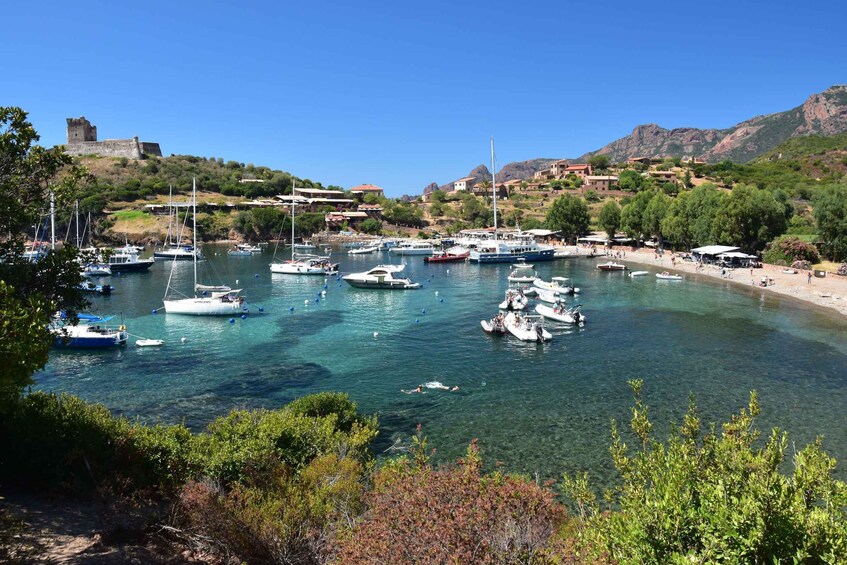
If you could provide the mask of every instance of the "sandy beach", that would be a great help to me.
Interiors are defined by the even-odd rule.
[[[835,311],[843,316],[847,316],[847,277],[841,277],[829,271],[823,279],[813,276],[809,281],[808,272],[800,270],[795,274],[784,272],[786,268],[781,266],[765,264],[761,268],[747,269],[728,269],[726,276],[721,276],[721,269],[714,265],[706,265],[698,272],[696,263],[684,261],[677,257],[672,264],[672,253],[666,251],[663,255],[657,258],[654,250],[646,249],[634,251],[630,248],[618,248],[611,250],[609,257],[627,264],[630,270],[635,270],[633,264],[645,265],[677,274],[683,274],[686,279],[696,280],[700,277],[709,277],[727,282],[732,284],[796,299]],[[773,280],[773,284],[762,288],[759,283],[764,275]],[[578,253],[583,256],[589,251],[581,246]],[[597,255],[598,263],[606,260],[606,255]]]

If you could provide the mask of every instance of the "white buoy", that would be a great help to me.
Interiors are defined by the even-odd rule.
[[[439,295],[439,291],[435,291],[435,295],[437,296]]]
[[[309,300],[307,298],[305,301],[304,299],[304,304],[307,305],[309,304]]]
[[[449,274],[450,272],[450,271],[448,268],[446,271],[446,274]]]
[[[239,284],[239,280],[237,278],[235,281],[235,284]]]
[[[187,342],[187,338],[183,336],[180,341],[183,343],[186,343]]]
[[[374,332],[373,335],[374,338],[377,338],[379,336],[379,332]]]
[[[325,297],[327,293],[326,292],[325,290],[321,292],[321,296],[324,297]]]

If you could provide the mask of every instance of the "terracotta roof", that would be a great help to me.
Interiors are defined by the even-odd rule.
[[[383,192],[383,189],[377,186],[370,184],[363,184],[349,189],[353,192],[377,192],[375,191]]]
[[[464,177],[453,182],[458,182],[475,180],[475,177]]]
[[[586,164],[573,164],[575,165],[570,165],[565,169],[568,170],[578,170],[583,169],[590,168],[590,165]]]

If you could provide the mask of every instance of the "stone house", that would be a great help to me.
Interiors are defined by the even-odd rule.
[[[583,191],[590,189],[597,191],[607,191],[617,187],[619,178],[614,175],[593,175],[585,177],[585,182],[582,187]]]
[[[362,200],[366,195],[371,194],[375,195],[379,197],[384,197],[384,190],[377,186],[370,184],[364,184],[353,187],[349,190],[352,194]]]

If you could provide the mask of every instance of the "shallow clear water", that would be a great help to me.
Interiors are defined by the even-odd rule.
[[[608,451],[610,418],[628,422],[631,399],[626,380],[644,378],[652,418],[660,435],[686,411],[689,393],[694,393],[705,421],[723,421],[747,402],[750,389],[758,390],[763,408],[761,427],[783,427],[800,447],[823,433],[826,448],[841,461],[847,461],[847,322],[826,312],[761,291],[689,275],[681,282],[656,280],[653,275],[637,278],[595,270],[596,260],[571,259],[536,265],[541,277],[570,276],[583,291],[578,299],[588,322],[579,330],[549,322],[554,341],[541,345],[483,334],[478,321],[492,317],[506,287],[507,265],[425,264],[421,257],[407,257],[406,275],[425,284],[417,291],[382,291],[354,289],[334,278],[273,275],[267,270],[272,254],[228,258],[224,247],[206,247],[207,261],[199,266],[203,283],[239,284],[252,307],[247,319],[205,318],[150,313],[161,306],[171,263],[157,262],[149,273],[112,276],[113,296],[93,298],[95,312],[121,315],[132,335],[166,340],[163,348],[127,348],[96,352],[54,351],[45,370],[36,375],[37,389],[69,392],[144,421],[183,422],[196,429],[234,408],[276,407],[305,394],[328,390],[348,392],[364,413],[379,413],[381,432],[375,447],[378,453],[412,434],[420,422],[442,461],[462,454],[471,438],[478,437],[487,462],[501,461],[508,470],[557,477],[561,472],[588,468],[601,483],[609,479],[611,467]],[[384,254],[349,256],[337,249],[343,272],[366,270],[378,262],[400,262],[398,257]],[[186,292],[192,286],[192,264],[176,263],[172,284]],[[427,388],[423,395],[400,392],[431,381],[460,386],[459,393]],[[326,297],[316,302],[326,283]]]

